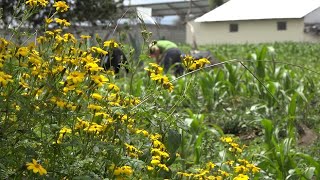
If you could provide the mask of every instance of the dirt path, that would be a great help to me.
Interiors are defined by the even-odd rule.
[[[298,141],[298,144],[301,146],[308,146],[312,144],[316,141],[318,137],[317,133],[313,131],[313,130],[309,128],[304,124],[299,124],[299,125],[302,129],[303,130]]]

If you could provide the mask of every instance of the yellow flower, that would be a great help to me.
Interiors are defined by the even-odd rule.
[[[109,40],[104,42],[104,47],[113,47],[111,48],[115,47],[119,47],[119,44],[117,43],[113,40]]]
[[[92,104],[89,104],[87,108],[93,110],[99,111],[103,108],[101,106]]]
[[[216,165],[214,163],[210,162],[209,161],[206,165],[206,169],[210,170],[214,168]]]
[[[234,161],[230,161],[232,160],[224,162],[224,164],[226,164],[230,166],[232,166],[234,163]]]
[[[68,11],[69,7],[66,3],[65,1],[58,1],[54,3],[53,7],[56,7],[56,11],[60,12],[64,12]]]
[[[243,174],[239,174],[239,175],[232,179],[235,180],[249,180],[249,177],[248,176]]]
[[[96,123],[92,123],[89,127],[84,128],[84,131],[93,132],[100,132],[104,130],[105,126],[100,125]]]
[[[75,72],[71,72],[67,77],[67,80],[75,84],[80,83],[81,83],[84,79],[85,74],[80,72],[74,71]]]
[[[229,177],[231,175],[227,172],[219,169],[218,171],[222,176]]]
[[[108,52],[98,47],[91,47],[91,51],[101,54],[105,55],[109,53]]]
[[[151,166],[147,166],[147,170],[150,171],[154,170],[154,167]]]
[[[102,87],[105,83],[109,81],[109,79],[102,75],[92,75],[91,77],[94,82],[99,86],[97,87]]]
[[[72,131],[70,128],[64,127],[58,132],[61,134],[66,134],[67,132],[69,135]]]
[[[97,64],[98,63],[93,62],[92,63],[88,63],[84,66],[88,71],[97,72],[102,70],[104,69]]]
[[[121,168],[123,173],[126,175],[131,175],[133,172],[132,168],[129,166],[122,166]]]
[[[26,3],[28,5],[32,7],[35,7],[39,5],[43,7],[45,7],[48,3],[48,1],[46,0],[27,0]]]
[[[24,57],[28,55],[29,51],[28,47],[20,47],[17,52],[16,55],[17,56],[21,55],[22,56]]]
[[[89,126],[91,124],[89,122],[82,120],[81,119],[77,117],[78,122],[76,123],[75,128],[76,129],[83,129]]]
[[[48,24],[52,23],[53,21],[53,19],[49,18],[45,18],[45,23]]]
[[[169,168],[164,164],[158,164],[157,166],[163,169],[168,172],[169,172]]]
[[[42,7],[48,6],[47,5],[49,2],[46,0],[38,0],[38,1]]]
[[[40,164],[34,159],[32,159],[32,163],[27,163],[26,165],[28,170],[31,170],[35,173],[39,173],[41,175],[47,174],[46,168],[45,170],[41,165],[42,164]]]
[[[83,39],[90,39],[92,37],[89,35],[80,35],[80,38]]]
[[[72,43],[76,43],[76,39],[73,34],[69,33],[67,33],[63,35],[64,41],[68,42],[69,41],[74,42]]]
[[[120,90],[118,86],[112,83],[111,82],[108,86],[108,90],[114,90],[115,92],[119,92]]]
[[[28,5],[32,7],[38,6],[37,5],[38,1],[36,0],[27,0],[26,3]]]
[[[249,171],[249,169],[242,165],[238,165],[233,168],[236,170],[233,170],[237,173],[245,173]]]
[[[13,82],[12,77],[12,76],[5,73],[1,71],[0,72],[0,86],[1,86],[5,87],[9,82]]]
[[[56,102],[57,106],[61,108],[65,107],[67,103],[61,100],[57,100]]]
[[[98,93],[94,93],[90,96],[93,98],[98,100],[102,100],[103,97],[99,94]]]
[[[55,22],[61,26],[66,26],[67,27],[71,25],[71,23],[64,19],[55,18]]]
[[[169,91],[170,92],[172,92],[174,88],[174,87],[171,82],[163,82],[163,87]]]
[[[260,168],[255,166],[254,164],[249,163],[245,165],[247,166],[246,167],[250,169],[252,169],[250,170],[254,173],[256,173],[260,171]]]
[[[219,139],[223,142],[229,143],[233,142],[233,139],[230,137],[222,137]]]
[[[140,134],[140,133],[144,135],[146,138],[149,134],[148,131],[144,130],[138,130],[140,129],[136,130],[135,134],[136,132],[136,134]]]
[[[152,161],[151,159],[151,164],[154,165],[158,165],[160,162],[160,160],[154,159]]]

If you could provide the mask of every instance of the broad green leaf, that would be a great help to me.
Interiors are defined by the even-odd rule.
[[[294,117],[296,113],[296,103],[298,94],[296,92],[291,98],[290,105],[289,103],[288,110],[288,114],[290,117]]]

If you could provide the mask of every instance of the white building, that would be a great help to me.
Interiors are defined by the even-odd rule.
[[[253,43],[290,41],[301,42],[320,42],[320,0],[231,0],[221,6],[188,23],[186,27],[186,42],[191,44],[195,38],[198,45],[213,44],[231,43],[235,44],[240,43]]]

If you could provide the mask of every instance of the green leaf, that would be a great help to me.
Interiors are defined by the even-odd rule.
[[[290,117],[294,117],[296,113],[296,104],[298,93],[295,93],[291,98],[290,105],[289,103],[288,110],[288,114]]]
[[[167,141],[166,140],[167,150],[168,150],[170,154],[175,154],[177,150],[180,147],[182,140],[181,134],[178,131],[170,129],[168,132]]]
[[[194,146],[195,150],[195,163],[198,164],[199,164],[200,160],[201,153],[201,149],[203,136],[204,136],[206,132],[208,132],[206,129],[204,132],[203,130],[197,138]]]

